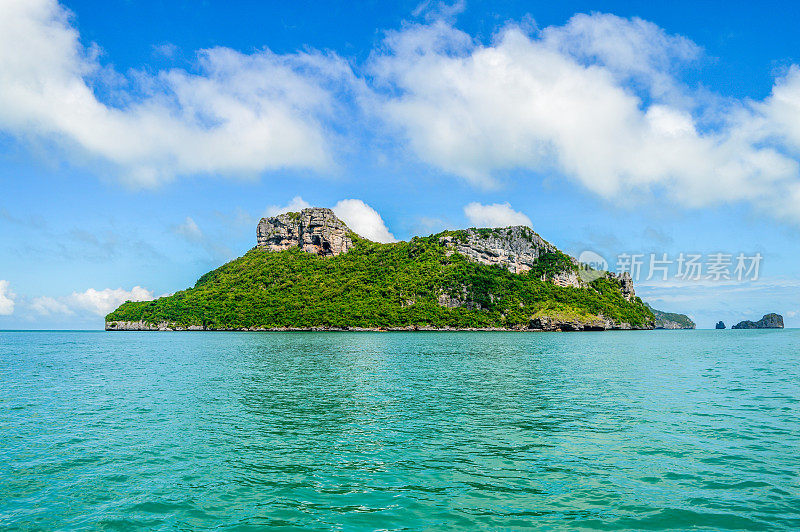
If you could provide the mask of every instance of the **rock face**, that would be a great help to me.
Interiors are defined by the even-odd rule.
[[[557,248],[543,239],[530,228],[523,226],[515,226],[499,229],[468,229],[462,232],[466,238],[448,235],[440,237],[440,241],[457,252],[478,263],[503,267],[514,273],[520,273],[532,268],[542,253],[557,251]]]
[[[545,240],[527,226],[513,226],[504,228],[486,229],[478,229],[472,228],[461,231],[454,235],[450,234],[440,237],[438,240],[453,250],[478,263],[506,268],[513,273],[521,273],[532,269],[543,254],[559,252],[557,248]],[[582,288],[588,286],[576,269],[557,273],[550,280],[558,286]],[[607,274],[618,280],[624,297],[629,301],[636,297],[631,276],[627,273],[617,274]],[[571,261],[578,267],[578,261],[570,256]]]
[[[620,282],[620,286],[623,297],[628,300],[632,300],[635,296],[635,294],[632,277],[629,272],[624,272],[620,274],[610,274],[613,276]]]
[[[594,331],[617,330],[629,330],[634,329],[627,323],[617,324],[613,321],[600,316],[594,319],[563,319],[543,316],[534,318],[529,322],[528,330],[547,331]]]
[[[771,329],[784,328],[783,316],[775,313],[770,313],[762,317],[762,319],[755,322],[747,320],[740,322],[732,327],[732,329]]]
[[[141,321],[134,322],[132,321],[110,321],[105,324],[106,331],[194,331],[206,330],[202,326],[192,325],[185,327],[173,324],[165,321],[157,324],[152,324]]]
[[[257,228],[257,246],[274,251],[280,251],[295,247],[299,247],[304,251],[322,256],[335,256],[348,251],[354,246],[350,229],[335,215],[331,209],[323,208],[307,208],[298,213],[287,213],[274,217],[260,219]]]
[[[726,329],[726,325],[721,321],[720,321],[716,324],[715,329],[720,330]]]

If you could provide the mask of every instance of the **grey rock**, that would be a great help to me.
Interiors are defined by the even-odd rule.
[[[257,246],[272,251],[280,251],[292,248],[298,247],[307,252],[322,256],[336,256],[349,250],[354,247],[351,230],[336,216],[331,209],[323,208],[307,208],[298,213],[287,213],[274,217],[262,218],[257,227]]]
[[[617,330],[629,330],[638,329],[625,322],[619,323],[615,322],[600,315],[596,318],[584,319],[563,319],[555,317],[542,316],[531,319],[528,326],[528,330],[543,331],[560,331],[564,332],[575,331],[594,331]],[[653,327],[644,327],[644,329],[650,329]]]
[[[542,253],[557,251],[556,247],[544,240],[539,235],[529,228],[524,226],[516,226],[498,229],[468,229],[464,231],[466,240],[450,235],[443,236],[438,240],[453,250],[478,263],[503,267],[514,273],[520,273],[531,269]]]
[[[438,296],[437,301],[440,306],[447,308],[455,308],[464,307],[470,309],[480,309],[482,308],[480,304],[471,300],[466,286],[462,286],[460,293],[452,294],[446,293],[442,293]]]
[[[631,276],[629,272],[625,272],[618,274],[610,274],[619,281],[620,287],[623,297],[630,301],[636,296],[634,288],[633,281]]]
[[[762,319],[755,322],[748,320],[742,321],[732,327],[732,329],[771,329],[784,328],[783,316],[775,313],[771,313],[763,316]]]

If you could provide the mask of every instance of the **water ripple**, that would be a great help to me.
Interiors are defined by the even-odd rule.
[[[0,529],[216,530],[333,530],[569,529],[574,530],[791,530],[800,528],[800,470],[795,456],[800,445],[800,330],[768,332],[667,331],[591,334],[441,333],[292,334],[0,332]]]

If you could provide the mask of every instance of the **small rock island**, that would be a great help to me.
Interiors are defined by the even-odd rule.
[[[726,326],[723,321],[719,321],[715,326],[715,329],[719,330],[723,330],[726,329]]]
[[[783,318],[781,315],[774,313],[764,315],[760,320],[755,322],[748,320],[742,321],[730,328],[734,329],[780,329],[784,328],[784,323]]]
[[[483,330],[598,331],[616,329],[653,329],[657,318],[635,293],[631,276],[593,271],[591,276],[582,275],[578,261],[557,249],[528,227],[476,228],[445,232],[391,244],[374,243],[356,234],[329,209],[311,208],[261,219],[256,230],[256,246],[242,256],[202,276],[193,287],[150,302],[126,302],[106,317],[106,330],[245,330],[250,331],[329,330]]]

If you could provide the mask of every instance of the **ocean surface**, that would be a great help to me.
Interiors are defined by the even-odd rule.
[[[246,333],[0,332],[0,529],[213,530],[481,530],[781,530],[800,529],[800,330],[732,331],[728,330],[576,333]]]

